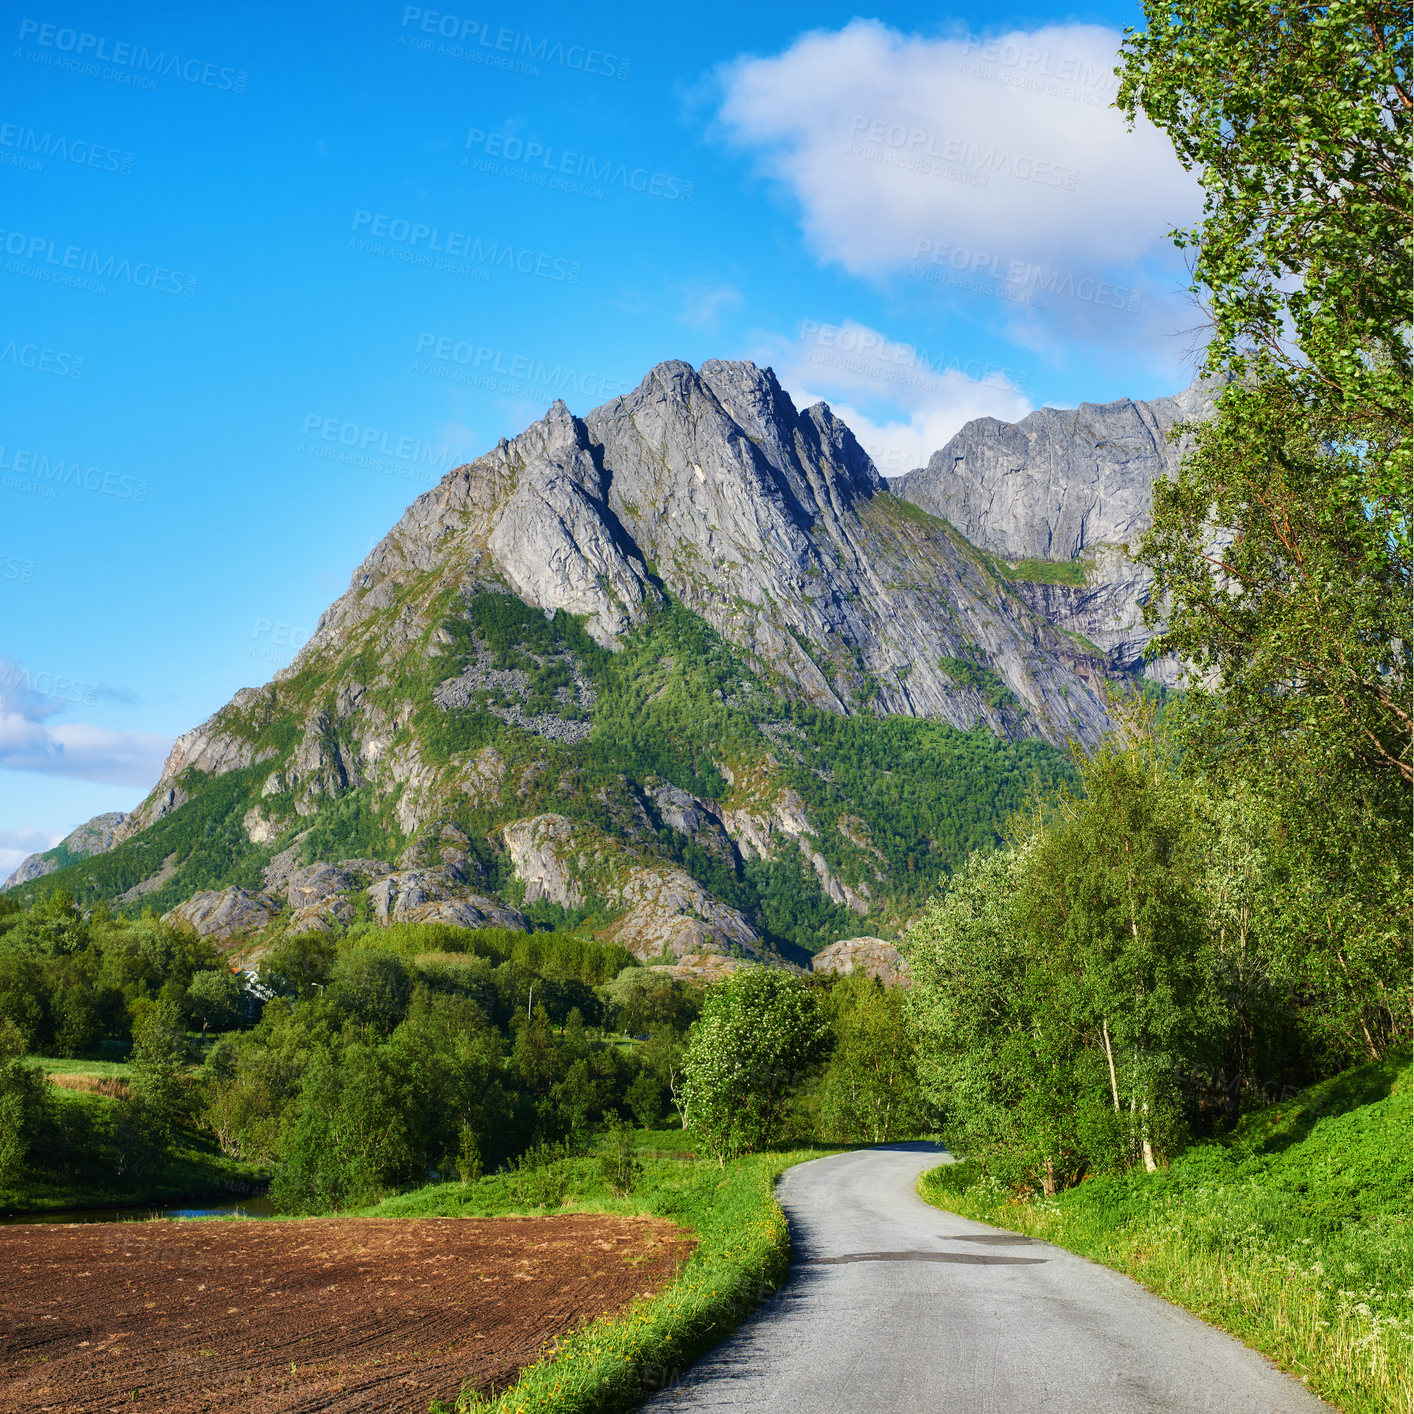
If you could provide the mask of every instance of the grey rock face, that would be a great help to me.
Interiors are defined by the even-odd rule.
[[[570,820],[556,814],[546,814],[508,824],[502,831],[516,877],[525,884],[524,902],[531,903],[544,900],[568,909],[583,907],[586,897],[578,875],[585,863],[575,855],[574,830]]]
[[[1107,404],[1083,403],[1074,410],[1043,408],[1012,425],[987,417],[970,422],[923,467],[891,480],[893,490],[931,513],[949,521],[972,543],[1006,559],[1072,560],[1093,545],[1124,545],[1148,529],[1154,481],[1176,471],[1189,439],[1170,444],[1166,435],[1176,423],[1204,418],[1212,408],[1213,390],[1199,382],[1177,396],[1145,402],[1126,399]]]
[[[823,404],[798,412],[769,369],[712,360],[698,371],[679,361],[660,365],[633,391],[576,420],[559,404],[538,425],[449,476],[416,501],[355,574],[349,591],[322,616],[315,635],[276,683],[335,650],[377,615],[378,651],[394,658],[436,626],[420,616],[442,590],[508,589],[539,608],[587,614],[593,635],[610,645],[659,597],[646,568],[651,562],[667,589],[782,680],[783,686],[833,710],[854,710],[868,703],[888,712],[935,717],[965,729],[981,721],[1007,735],[1095,741],[1106,723],[1103,702],[1071,664],[1073,648],[938,525],[899,505],[849,430]],[[957,684],[938,666],[940,657],[977,651],[995,667],[1024,711],[992,707],[981,690]],[[417,603],[401,593],[411,578],[432,576]],[[366,760],[348,760],[349,777],[368,775]]]
[[[470,928],[494,926],[529,932],[530,925],[521,913],[466,890],[454,868],[441,867],[433,869],[412,869],[389,873],[367,889],[376,920],[382,924],[410,922],[442,922]]]
[[[157,787],[114,831],[115,844],[142,831],[182,806],[190,797],[185,787],[170,785],[164,769],[164,775]],[[228,766],[223,769],[238,769]]]
[[[266,894],[253,894],[234,885],[218,891],[200,891],[187,901],[163,915],[163,921],[190,925],[199,936],[224,942],[256,932],[265,927],[282,910],[280,901]]]
[[[108,812],[94,817],[78,827],[54,848],[66,850],[69,856],[78,858],[106,852],[114,846],[116,832],[127,818],[124,812]],[[1,891],[52,873],[59,865],[51,850],[27,856],[0,887]]]
[[[580,908],[592,892],[610,907],[627,911],[604,935],[644,960],[670,953],[679,958],[687,954],[739,952],[753,958],[760,957],[760,938],[739,912],[714,897],[684,870],[638,855],[593,829],[552,813],[510,823],[501,830],[517,876],[526,885],[525,902],[546,899],[567,908]]]
[[[515,440],[520,474],[486,542],[498,570],[519,597],[538,608],[589,615],[590,632],[604,646],[614,645],[623,629],[639,617],[645,600],[657,599],[642,561],[615,523],[606,503],[606,475],[594,456],[583,425],[557,400],[543,421]]]
[[[756,961],[761,957],[758,936],[738,911],[717,899],[686,872],[673,867],[633,868],[616,899],[630,910],[607,934],[643,960],[670,953],[677,958],[707,952],[740,954]]]
[[[1112,671],[1139,673],[1171,683],[1178,681],[1179,669],[1171,660],[1145,664],[1143,655],[1154,633],[1143,624],[1143,610],[1152,593],[1152,575],[1129,558],[1124,547],[1137,541],[1151,523],[1153,484],[1174,474],[1193,441],[1189,434],[1171,443],[1167,436],[1176,423],[1200,421],[1211,413],[1220,385],[1201,381],[1176,396],[1145,402],[1126,399],[1105,405],[1083,403],[1075,410],[1044,408],[1011,425],[988,417],[970,422],[923,467],[890,481],[896,493],[953,524],[972,544],[1007,560],[1081,561],[1087,574],[1084,587],[1014,582],[1012,591],[1048,622],[1099,647]]]
[[[881,938],[867,936],[840,940],[821,950],[811,961],[812,971],[846,974],[859,970],[889,986],[911,986],[911,970],[907,961],[894,945]]]
[[[673,594],[801,694],[833,710],[856,710],[869,700],[886,712],[936,717],[965,729],[981,721],[1006,734],[1096,740],[1105,720],[1103,704],[1065,662],[1067,648],[938,526],[901,509],[846,426],[823,403],[798,413],[770,371],[749,364],[710,361],[698,372],[682,362],[660,365],[634,392],[591,412],[585,422],[610,474],[609,505]],[[1010,714],[991,708],[982,692],[953,683],[938,663],[970,643],[987,657],[1027,711]]]

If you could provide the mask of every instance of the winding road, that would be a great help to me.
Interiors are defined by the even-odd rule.
[[[923,1203],[914,1190],[918,1174],[941,1161],[942,1151],[927,1144],[899,1144],[815,1160],[788,1170],[777,1194],[791,1222],[796,1254],[790,1280],[743,1327],[644,1407],[662,1414],[702,1410],[798,1414],[915,1414],[943,1410],[971,1414],[1168,1414],[1313,1414],[1330,1408],[1255,1352],[1113,1271],[1048,1244],[953,1216]]]

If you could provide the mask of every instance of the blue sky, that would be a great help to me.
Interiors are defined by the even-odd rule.
[[[0,875],[98,811],[132,808],[153,784],[172,738],[287,663],[368,549],[440,474],[535,420],[556,395],[582,414],[668,358],[750,357],[771,364],[797,399],[828,398],[890,474],[920,463],[970,417],[1173,392],[1191,380],[1193,312],[1166,229],[1197,214],[1197,186],[1153,130],[1129,131],[1111,107],[1113,52],[1138,7],[891,8],[865,14],[833,4],[670,7],[461,4],[454,11],[374,2],[293,14],[283,7],[27,5],[0,54]]]

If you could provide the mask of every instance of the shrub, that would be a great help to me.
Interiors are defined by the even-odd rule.
[[[789,1099],[811,1066],[820,1058],[828,1033],[814,992],[796,978],[777,970],[741,970],[725,982],[709,989],[701,1021],[693,1028],[685,1061],[681,1103],[685,1126],[697,1130],[720,1161],[781,1139]]]
[[[632,1191],[642,1173],[642,1166],[635,1157],[633,1129],[615,1115],[610,1120],[600,1142],[599,1159],[599,1173],[605,1184],[616,1197],[623,1197]]]

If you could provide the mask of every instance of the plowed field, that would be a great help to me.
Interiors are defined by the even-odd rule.
[[[160,1410],[165,1411],[414,1411],[425,1414],[434,1396],[450,1401],[464,1383],[502,1388],[558,1334],[662,1287],[693,1249],[686,1231],[657,1220],[568,1215],[545,1218],[155,1222],[111,1224],[0,1226],[0,1411]]]

